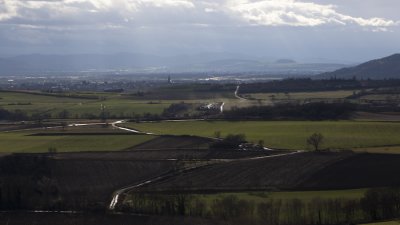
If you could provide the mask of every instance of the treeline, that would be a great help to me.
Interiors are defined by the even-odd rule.
[[[0,120],[18,121],[25,120],[29,119],[29,117],[24,111],[20,110],[11,111],[1,108],[0,109]]]
[[[54,176],[52,172],[53,165],[52,152],[45,154],[16,154],[0,158],[0,211],[19,211],[30,210],[59,211],[80,211],[84,212],[105,211],[107,206],[93,201],[93,194],[84,189],[75,193],[67,194],[63,192],[58,180]]]
[[[15,121],[35,121],[40,124],[43,120],[52,119],[99,119],[103,120],[114,119],[130,119],[139,121],[142,120],[161,120],[167,117],[157,114],[147,113],[139,114],[133,113],[135,112],[130,113],[126,113],[122,112],[118,114],[112,114],[106,111],[98,113],[90,113],[74,114],[67,110],[63,110],[57,113],[44,112],[28,114],[26,111],[20,109],[12,110],[7,110],[0,107],[0,120]]]
[[[58,93],[51,91],[36,92],[30,91],[22,91],[4,90],[0,90],[0,94],[1,92],[6,93],[17,93],[34,95],[43,96],[53,97],[62,98],[72,98],[77,99],[94,100],[98,99],[100,100],[104,99],[103,97],[94,95],[87,95],[76,93]]]
[[[318,103],[300,104],[286,104],[271,106],[256,106],[244,108],[233,108],[230,110],[223,113],[224,119],[269,119],[273,120],[286,119],[295,119],[302,120],[300,119],[311,120],[325,120],[348,119],[350,118],[352,114],[357,108],[356,104],[346,103],[332,103],[316,102]]]
[[[307,92],[327,91],[342,90],[367,89],[372,88],[393,87],[400,86],[400,79],[384,80],[367,80],[345,79],[336,79],[334,78],[326,80],[314,80],[310,78],[294,79],[293,78],[279,81],[275,81],[262,83],[254,83],[244,84],[240,86],[240,94],[251,93],[264,93]]]
[[[2,157],[0,161],[0,210],[27,210],[46,209],[50,210],[55,208],[59,208],[58,204],[60,203],[58,184],[52,179],[50,167],[51,162],[48,157],[43,155],[34,157],[29,157],[21,155],[14,155],[10,156]]]
[[[162,115],[162,116],[167,117],[179,117],[179,115],[186,114],[185,116],[188,117],[188,111],[192,106],[192,104],[184,103],[185,102],[181,102],[179,103],[172,103],[169,107],[164,109]]]
[[[229,195],[217,198],[212,201],[205,200],[195,195],[187,194],[171,194],[137,193],[131,194],[118,209],[119,211],[134,213],[158,215],[173,215],[197,217],[228,221],[233,224],[242,224],[295,225],[308,224],[312,225],[317,224],[353,224],[363,222],[367,222],[397,218],[400,216],[400,188],[369,189],[361,199],[347,199],[343,198],[327,199],[315,198],[311,200],[289,199],[291,200],[271,199],[264,195],[265,200],[261,202],[257,202],[250,200],[240,199],[234,195]]]
[[[90,112],[75,114],[65,109],[61,111],[55,113],[50,111],[29,114],[25,111],[20,109],[13,110],[9,110],[0,108],[0,120],[15,121],[36,121],[38,124],[45,120],[52,119],[99,119],[105,121],[111,119],[129,119],[133,121],[156,121],[170,119],[191,119],[209,117],[214,116],[214,117],[218,116],[219,110],[193,113],[191,110],[193,108],[193,104],[183,103],[172,103],[169,107],[165,108],[161,114],[155,113],[146,113],[140,114],[133,112],[120,112],[116,114],[105,110],[98,113],[92,113]]]
[[[358,99],[364,96],[371,95],[387,95],[389,101],[395,99],[389,99],[392,98],[398,98],[398,97],[400,94],[400,87],[395,87],[391,88],[377,89],[367,90],[355,91],[354,92],[351,96],[347,97],[347,99]]]
[[[63,110],[54,115],[49,112],[37,113],[29,115],[25,111],[19,110],[10,111],[5,109],[0,108],[0,120],[19,121],[27,120],[41,122],[47,119],[99,119],[103,120],[114,119],[130,119],[134,121],[149,120],[181,119],[202,118],[207,117],[233,120],[238,119],[269,119],[273,120],[286,119],[299,119],[314,120],[337,119],[348,119],[351,115],[359,106],[349,103],[330,103],[316,102],[318,103],[298,104],[281,104],[273,106],[256,106],[244,108],[239,108],[235,107],[230,110],[224,111],[223,115],[202,113],[192,114],[187,113],[191,106],[185,103],[181,103],[173,104],[164,110],[162,114],[156,114],[146,113],[142,114],[128,113],[112,114],[107,111],[103,111],[97,114],[87,113],[76,115],[67,110]]]
[[[238,148],[241,144],[248,143],[244,134],[236,134],[238,135],[233,134],[229,134],[225,137],[221,139],[220,134],[220,132],[216,132],[215,135],[219,140],[216,141],[210,144],[210,149],[238,149]]]
[[[191,84],[183,84],[171,86],[165,86],[160,88],[160,90],[175,91],[184,92],[182,93],[189,92],[230,92],[234,91],[236,87],[235,84],[228,84],[208,83],[195,83]]]

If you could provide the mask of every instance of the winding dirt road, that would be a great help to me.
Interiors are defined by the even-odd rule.
[[[150,135],[154,135],[153,133],[149,133],[143,132],[133,129],[120,126],[118,126],[118,124],[122,124],[127,122],[123,120],[119,120],[121,121],[118,121],[111,123],[113,128],[119,129],[121,130],[130,132],[140,134]]]
[[[238,85],[236,89],[234,94],[236,98],[240,99],[241,100],[249,100],[238,95],[240,87],[240,85]]]
[[[164,179],[172,176],[170,172],[165,174],[145,181],[135,185],[122,188],[114,192],[109,206],[109,210],[114,211],[119,202],[120,198],[120,196],[139,187]],[[274,155],[265,156],[249,158],[235,159],[212,159],[208,161],[210,162],[223,163],[233,162],[244,161],[248,161],[259,160],[269,158],[275,158],[298,154],[305,152],[302,150],[298,151]],[[208,164],[205,164],[184,169],[178,172],[181,173],[190,170],[198,169],[202,167],[208,166]],[[178,159],[168,159],[170,160],[174,160],[178,161]]]

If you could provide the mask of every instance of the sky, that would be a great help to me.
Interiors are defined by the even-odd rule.
[[[43,54],[115,53],[124,52],[154,54],[163,56],[204,53],[231,53],[262,58],[288,58],[300,61],[327,60],[349,62],[359,62],[400,52],[400,0],[394,0],[34,0],[33,0],[0,0],[0,56],[38,53]]]

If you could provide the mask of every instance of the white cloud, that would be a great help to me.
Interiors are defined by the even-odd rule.
[[[371,18],[356,17],[338,12],[336,6],[331,4],[321,4],[315,3],[310,0],[217,0],[213,1],[209,0],[150,0],[0,0],[0,21],[4,21],[16,18],[21,18],[27,21],[33,21],[55,19],[61,19],[65,22],[81,19],[84,24],[84,22],[101,23],[108,19],[114,19],[119,18],[120,22],[133,20],[136,11],[145,11],[150,8],[157,10],[164,7],[166,10],[175,9],[196,9],[198,13],[209,14],[206,16],[200,18],[206,18],[208,23],[210,19],[205,17],[228,15],[242,20],[251,25],[278,26],[317,26],[329,24],[343,25],[354,24],[365,27],[387,27],[399,25],[398,21],[375,17]],[[160,14],[158,19],[161,25],[163,22],[162,16],[166,14]],[[200,19],[195,23],[205,23]],[[232,21],[228,25],[233,25]],[[182,20],[186,20],[183,16]]]
[[[0,21],[7,20],[17,16],[17,11],[18,7],[17,4],[18,2],[11,0],[0,0]]]
[[[366,18],[354,17],[337,12],[335,5],[326,5],[309,2],[294,0],[263,0],[259,1],[241,0],[229,0],[226,5],[228,9],[244,20],[254,25],[277,26],[317,26],[327,24],[339,24],[343,25],[350,24],[356,24],[360,26],[383,27],[387,27],[396,25],[396,21],[379,18]]]
[[[126,15],[131,14],[141,9],[152,7],[153,8],[191,8],[195,7],[194,3],[190,0],[0,0],[0,21],[8,20],[16,17],[23,18],[41,16],[45,13],[52,16],[59,17],[66,17],[79,14],[89,16],[88,13],[112,13],[115,15],[121,15],[125,17]]]
[[[129,24],[133,26],[157,26],[162,27],[166,24],[178,24],[184,23],[196,27],[200,24],[210,27],[216,26],[233,27],[237,25],[238,19],[243,22],[239,26],[259,25],[264,26],[292,26],[303,27],[329,25],[355,25],[363,27],[373,27],[369,30],[380,31],[387,31],[392,26],[399,26],[400,22],[376,17],[368,18],[358,17],[339,12],[338,8],[334,5],[311,2],[313,0],[0,0],[0,22],[9,23],[19,25],[23,24],[41,27],[53,26],[68,29],[72,26],[83,28],[92,25],[104,29],[104,24],[109,24],[105,27],[124,27]]]
[[[195,6],[193,2],[192,1],[184,0],[140,0],[136,1],[140,4],[143,4],[151,6],[160,7],[179,7],[190,8],[194,8]]]

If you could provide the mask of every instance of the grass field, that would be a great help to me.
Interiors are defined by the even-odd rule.
[[[379,147],[372,147],[358,148],[354,148],[353,151],[358,152],[378,153],[391,154],[400,154],[400,146],[383,146]]]
[[[216,131],[220,131],[222,135],[244,133],[249,141],[257,142],[259,140],[263,140],[266,146],[275,148],[292,149],[307,149],[306,138],[315,132],[319,132],[323,134],[325,138],[322,148],[347,149],[357,148],[359,151],[363,148],[393,146],[400,146],[400,123],[382,122],[330,121],[317,122],[303,121],[242,121],[238,122],[216,121],[212,122],[202,121],[196,121],[194,122],[171,122],[149,123],[131,123],[126,125],[142,131],[151,132],[157,134],[194,135],[212,137]]]
[[[354,116],[354,120],[361,121],[387,121],[396,122],[400,121],[400,113],[377,113],[361,112],[357,112]]]
[[[201,100],[223,98],[235,98],[234,93],[236,88],[235,84],[226,85],[200,84],[172,84],[174,85],[163,86],[150,89],[146,91],[139,96],[133,94],[132,97],[136,99],[149,100],[153,99],[170,100]]]
[[[241,199],[255,202],[260,203],[266,200],[272,199],[281,200],[289,200],[298,199],[302,201],[307,202],[317,198],[324,199],[337,199],[341,198],[348,199],[358,199],[362,198],[366,190],[367,189],[353,189],[349,190],[343,190],[321,191],[307,191],[285,192],[241,192],[210,194],[200,194],[196,196],[204,200],[209,203],[212,203],[215,199],[226,196],[233,195]]]
[[[361,224],[364,225],[400,225],[400,220],[399,221],[395,221],[379,222],[375,223]]]
[[[395,100],[399,101],[400,100],[400,96],[397,94],[371,94],[369,95],[365,95],[360,98],[360,99],[367,100],[373,100],[382,101],[391,100]]]
[[[28,136],[38,132],[28,131],[22,131],[20,132],[10,132],[6,133],[4,132],[0,133],[0,153],[32,153],[47,152],[50,147],[56,148],[58,152],[96,151],[113,151],[122,150],[144,142],[152,139],[152,136],[138,135],[73,135],[51,136]]]
[[[101,105],[105,106],[106,111],[113,115],[123,117],[129,117],[133,115],[142,115],[146,113],[156,114],[160,114],[173,103],[178,103],[182,102],[196,104],[207,104],[213,102],[225,102],[225,110],[235,106],[245,107],[259,104],[255,101],[240,101],[234,97],[232,92],[231,96],[220,94],[200,96],[201,98],[196,98],[180,93],[176,99],[159,100],[159,96],[146,96],[149,98],[137,98],[123,95],[108,93],[75,93],[75,95],[79,95],[103,98],[101,99],[92,99],[65,97],[50,96],[46,95],[15,92],[0,92],[0,107],[12,111],[19,109],[30,115],[37,113],[48,113],[55,117],[63,110],[68,110],[70,118],[78,118],[85,114],[99,115],[101,111]]]
[[[107,111],[112,115],[118,116],[122,113],[127,115],[148,113],[157,114],[162,112],[164,108],[167,108],[172,102],[158,102],[155,105],[153,101],[143,100],[133,100],[114,94],[105,95],[104,93],[99,93],[100,97],[107,97],[103,100],[95,99],[73,98],[41,95],[25,93],[1,92],[0,95],[0,107],[12,111],[18,109],[25,111],[29,115],[36,113],[49,113],[53,116],[55,116],[64,109],[69,111],[71,117],[81,116],[84,113],[98,115],[101,109],[101,105],[105,106]]]
[[[326,200],[343,199],[361,199],[366,191],[366,189],[350,189],[348,190],[343,190],[321,191],[307,191],[285,192],[226,192],[211,194],[192,194],[193,197],[198,200],[205,203],[206,208],[208,208],[217,200],[225,197],[234,196],[239,200],[243,200],[255,203],[256,204],[268,202],[271,200],[280,200],[284,202],[295,200],[299,200],[305,203],[310,203],[316,199]],[[124,200],[127,202],[131,201],[135,193],[131,193],[133,196],[128,195],[128,197]]]
[[[291,99],[294,100],[315,99],[330,99],[345,98],[353,94],[353,90],[342,90],[338,91],[334,91],[314,92],[309,92],[287,93],[261,93],[251,94],[247,96],[252,98],[259,99],[265,99],[269,100],[273,99],[278,100],[287,100]]]
[[[172,102],[160,102],[142,101],[132,100],[126,99],[117,98],[113,99],[109,99],[102,101],[96,101],[87,103],[79,104],[75,104],[64,108],[69,110],[72,116],[76,115],[81,115],[87,113],[98,115],[100,112],[101,105],[105,106],[107,111],[112,115],[120,116],[122,113],[125,116],[131,116],[133,113],[137,115],[141,115],[146,113],[157,114],[162,113],[164,109],[170,106]],[[65,109],[61,107],[60,109]]]

